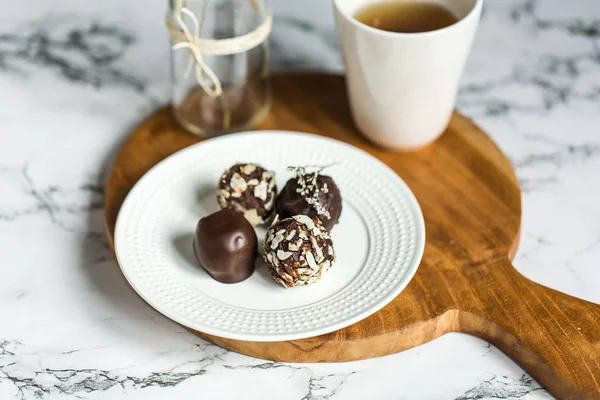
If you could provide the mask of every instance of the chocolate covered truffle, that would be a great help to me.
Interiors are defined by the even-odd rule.
[[[244,217],[254,226],[268,222],[273,213],[276,194],[277,190],[274,172],[266,170],[260,166],[255,164],[236,164],[223,173],[219,181],[217,193],[217,198],[219,205],[222,209],[229,209],[243,213]]]
[[[276,201],[275,209],[280,218],[287,218],[297,215],[306,215],[312,218],[318,217],[326,228],[330,230],[337,222],[340,216],[342,209],[342,201],[339,189],[331,177],[324,175],[320,175],[325,167],[318,168],[315,172],[309,173],[306,171],[307,167],[289,167],[288,169],[294,171],[295,176],[287,182]]]
[[[298,215],[291,218],[281,220],[276,222],[268,229],[263,246],[264,251],[263,256],[272,277],[276,282],[287,288],[305,285],[318,281],[329,269],[334,264],[336,257],[329,231],[323,226],[318,218],[312,219],[305,215]]]
[[[236,283],[244,280],[253,274],[255,266],[254,262],[257,254],[257,237],[253,227],[239,212],[224,209],[220,211],[203,218],[198,222],[193,243],[194,254],[198,262],[214,279],[223,283]]]

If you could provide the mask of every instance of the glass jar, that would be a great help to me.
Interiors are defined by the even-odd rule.
[[[167,21],[173,47],[171,54],[172,102],[176,118],[185,129],[194,134],[206,136],[215,136],[223,133],[253,128],[266,116],[270,103],[270,91],[268,77],[268,44],[266,38],[270,32],[271,17],[264,0],[170,0]]]

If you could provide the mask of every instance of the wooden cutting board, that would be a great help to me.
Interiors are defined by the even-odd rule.
[[[236,341],[194,332],[201,337],[226,348],[258,358],[295,362],[343,361],[376,357],[402,351],[432,340],[448,332],[464,332],[488,341],[508,355],[557,397],[571,399],[600,398],[600,305],[584,301],[542,286],[523,277],[510,265],[519,241],[521,205],[519,184],[508,160],[484,132],[462,115],[455,113],[447,130],[435,143],[417,152],[402,154],[375,147],[360,136],[350,117],[343,78],[339,76],[308,74],[283,74],[272,77],[273,102],[271,113],[258,129],[296,130],[333,137],[363,149],[381,160],[398,173],[412,189],[421,205],[426,222],[427,238],[424,256],[418,272],[406,289],[386,307],[361,322],[333,333],[301,340],[266,343]],[[200,140],[184,132],[177,124],[167,106],[149,117],[132,133],[121,149],[107,183],[105,205],[106,230],[111,244],[118,210],[128,192],[140,177],[160,160]]]

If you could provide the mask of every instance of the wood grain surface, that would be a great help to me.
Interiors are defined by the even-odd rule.
[[[347,361],[387,355],[417,346],[449,332],[464,332],[489,341],[515,361],[558,398],[570,399],[600,399],[600,305],[575,298],[532,282],[518,273],[511,264],[519,239],[521,204],[519,184],[508,160],[486,134],[466,118],[456,112],[445,134],[432,145],[414,153],[397,153],[378,148],[365,141],[356,130],[349,114],[343,78],[339,76],[308,74],[285,74],[272,77],[273,102],[271,112],[258,129],[298,130],[339,139],[363,149],[381,160],[398,173],[410,186],[421,205],[426,222],[427,238],[424,256],[417,274],[405,290],[386,307],[361,322],[332,333],[307,339],[284,342],[258,343],[231,340],[194,332],[200,336],[223,347],[258,358],[292,362]],[[126,195],[139,178],[159,161],[179,150],[200,140],[184,132],[176,123],[168,106],[148,117],[131,135],[120,150],[107,184],[105,209],[106,229],[111,244],[118,211]]]

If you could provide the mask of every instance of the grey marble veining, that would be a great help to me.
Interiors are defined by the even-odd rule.
[[[258,399],[542,399],[551,398],[535,381],[493,346],[467,335],[452,334],[403,353],[372,360],[337,364],[283,364],[248,358],[206,343],[155,312],[131,290],[115,267],[103,230],[103,186],[115,152],[133,126],[169,97],[167,37],[162,25],[165,2],[123,1],[86,2],[33,0],[4,5],[0,21],[0,247],[2,253],[0,297],[0,398],[26,399],[159,399],[163,398]],[[521,246],[514,263],[519,271],[542,284],[600,303],[598,260],[600,256],[600,179],[600,6],[596,0],[538,0],[487,0],[480,29],[461,86],[457,107],[489,132],[513,162],[523,190],[523,220]],[[276,17],[271,39],[274,70],[304,69],[343,72],[329,1],[271,1]]]

